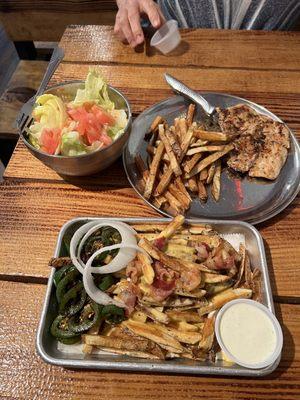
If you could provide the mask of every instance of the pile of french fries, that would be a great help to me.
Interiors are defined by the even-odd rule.
[[[197,195],[202,203],[208,200],[208,188],[211,187],[211,195],[216,202],[220,199],[221,183],[221,159],[229,153],[234,147],[226,133],[205,130],[203,126],[193,121],[195,109],[195,105],[190,103],[186,117],[175,118],[174,125],[168,126],[162,116],[157,116],[151,125],[150,129],[145,138],[150,139],[147,149],[149,157],[149,167],[146,166],[140,155],[136,155],[135,162],[141,177],[139,188],[147,200],[151,200],[156,207],[165,209],[172,215],[183,214],[190,206],[192,199],[192,195]]]
[[[239,298],[252,298],[261,302],[261,278],[259,269],[252,270],[246,249],[242,244],[238,252],[226,241],[219,236],[210,225],[184,225],[184,217],[178,216],[169,224],[140,224],[132,225],[136,231],[139,244],[148,254],[137,253],[136,259],[125,269],[116,274],[120,280],[108,291],[117,301],[123,291],[134,285],[137,295],[136,303],[128,318],[118,325],[103,325],[83,336],[84,352],[90,353],[97,349],[136,357],[159,360],[177,358],[185,358],[202,361],[207,360],[214,361],[218,349],[214,335],[214,323],[217,310],[229,301]],[[153,295],[152,289],[156,278],[155,265],[158,261],[171,275],[176,277],[176,286],[174,291],[160,302]],[[230,269],[209,269],[209,262],[224,251],[236,260]],[[198,250],[199,245],[204,245],[210,255],[205,262],[200,262]],[[132,276],[129,271],[136,271]]]

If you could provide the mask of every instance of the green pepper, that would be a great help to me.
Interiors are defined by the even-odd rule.
[[[116,305],[111,304],[109,305],[104,306],[101,312],[101,317],[103,317],[104,318],[106,322],[113,324],[118,324],[122,322],[125,318],[125,316],[124,309],[116,306]]]
[[[73,286],[77,283],[77,279],[80,275],[79,271],[77,269],[73,269],[67,273],[59,282],[56,289],[56,295],[58,302],[59,303],[60,303],[65,293]]]
[[[79,340],[80,340],[81,336],[76,334],[70,330],[68,324],[69,320],[68,317],[62,316],[63,315],[58,315],[53,322],[50,329],[51,334],[56,338],[66,344],[70,344],[74,343]]]
[[[79,282],[74,286],[63,296],[59,305],[59,313],[65,315],[72,316],[82,309],[86,300],[86,293],[82,282]]]
[[[101,312],[102,306],[100,306],[94,302],[91,303],[86,305],[83,309],[80,314],[77,314],[70,318],[69,323],[69,329],[75,333],[81,333],[90,329],[91,327],[100,322],[101,316]]]
[[[53,278],[55,286],[57,287],[58,284],[70,271],[76,269],[74,268],[77,268],[72,265],[66,265],[56,271]]]
[[[111,275],[106,275],[104,276],[103,276],[100,283],[98,284],[98,288],[103,291],[105,291],[111,287],[115,282],[115,278]]]

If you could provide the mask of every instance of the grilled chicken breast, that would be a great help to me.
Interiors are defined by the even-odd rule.
[[[231,153],[227,163],[230,168],[236,171],[243,173],[248,172],[250,177],[261,177],[272,180],[277,178],[287,158],[288,150],[290,144],[289,131],[285,125],[266,116],[259,114],[253,109],[246,105],[239,105],[223,110],[218,109],[219,115],[219,124],[223,132],[233,139],[235,148]]]

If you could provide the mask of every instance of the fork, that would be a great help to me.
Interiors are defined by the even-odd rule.
[[[62,60],[64,56],[64,51],[61,47],[56,47],[53,52],[45,73],[45,74],[37,91],[36,94],[23,105],[15,121],[14,126],[22,132],[26,128],[28,128],[32,122],[31,114],[37,97],[42,93],[43,93],[53,74],[56,69]]]

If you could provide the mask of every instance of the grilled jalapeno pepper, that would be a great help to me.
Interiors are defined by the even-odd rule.
[[[124,320],[125,318],[125,316],[124,309],[111,304],[103,307],[101,313],[101,317],[103,317],[104,318],[106,322],[113,324],[118,324]]]
[[[86,305],[83,309],[79,315],[79,313],[70,318],[69,323],[69,329],[75,333],[81,333],[88,330],[93,326],[99,322],[101,318],[101,312],[102,306],[100,306],[94,302],[91,303]]]
[[[59,282],[57,286],[56,293],[56,295],[58,303],[60,303],[63,297],[69,289],[77,283],[78,279],[77,279],[80,275],[79,271],[75,268],[68,272]]]
[[[107,275],[103,277],[102,276],[99,285],[98,283],[98,288],[103,291],[105,291],[111,287],[115,282],[115,278],[111,275]]]
[[[75,343],[80,340],[81,336],[76,334],[70,330],[68,325],[69,321],[69,318],[61,315],[58,315],[53,322],[50,329],[51,334],[60,341],[66,344],[71,344]]]
[[[85,303],[86,299],[86,293],[82,282],[79,282],[69,290],[62,298],[60,303],[59,304],[59,313],[65,315],[72,316],[76,314],[77,312],[81,310]]]
[[[66,265],[56,271],[53,278],[55,286],[57,287],[58,283],[71,271],[77,268],[72,265]]]

